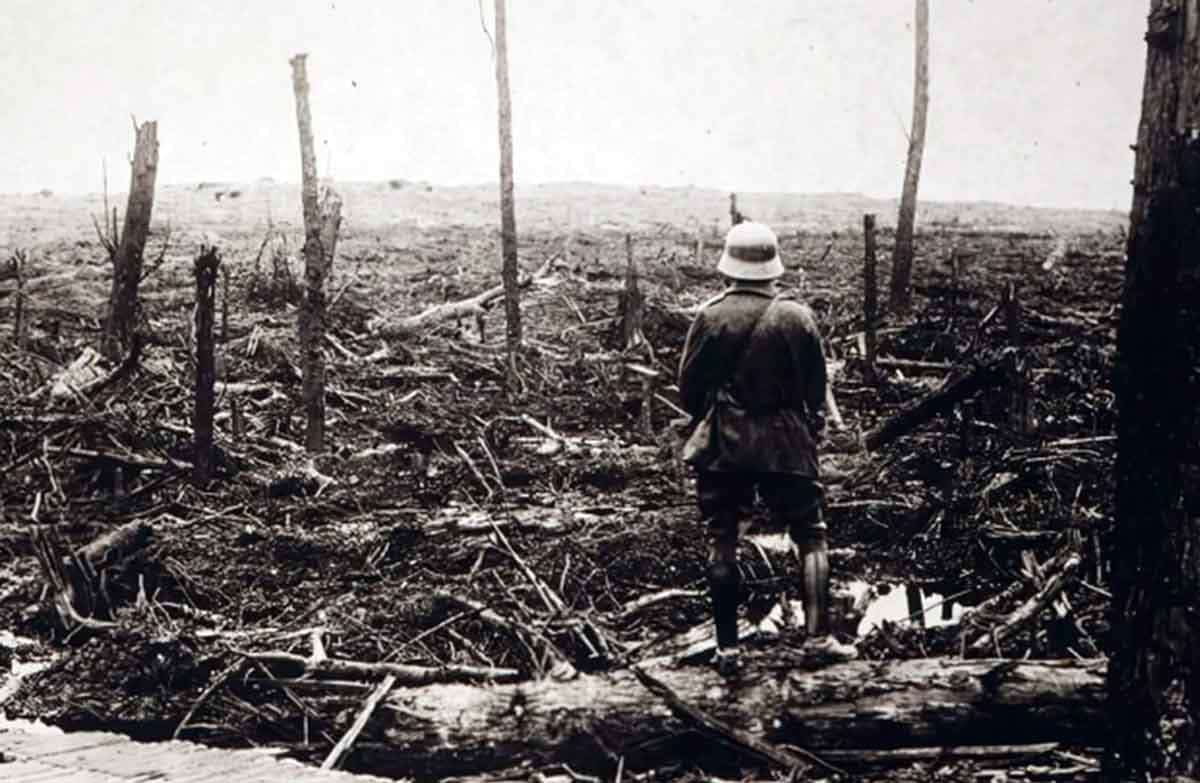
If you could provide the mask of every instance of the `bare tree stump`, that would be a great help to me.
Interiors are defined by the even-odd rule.
[[[878,295],[876,253],[876,237],[875,233],[876,215],[866,213],[863,218],[864,226],[864,293],[863,298],[864,316],[865,372],[868,382],[873,383],[877,380],[876,367],[877,335],[876,328],[876,320],[878,316]]]
[[[157,122],[149,121],[135,126],[135,149],[123,232],[119,237],[115,235],[116,218],[114,209],[113,228],[114,236],[110,237],[113,276],[101,352],[112,361],[136,353],[138,321],[140,317],[139,287],[143,273],[144,253],[150,227],[158,159]]]
[[[204,486],[212,478],[213,460],[213,420],[215,405],[215,373],[214,328],[216,283],[221,259],[216,247],[202,247],[201,252],[194,262],[194,272],[196,283],[196,300],[194,316],[194,342],[196,354],[195,398],[192,424],[194,441],[193,466],[193,481],[198,486]]]
[[[628,349],[636,346],[643,338],[643,298],[639,285],[639,272],[633,255],[632,236],[627,233],[625,237],[626,269],[624,285],[619,304],[619,308],[623,348]]]

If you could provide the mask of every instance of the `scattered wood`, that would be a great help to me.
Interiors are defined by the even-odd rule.
[[[961,761],[982,761],[1013,760],[1045,755],[1059,749],[1063,743],[1053,742],[1014,745],[936,746],[886,749],[830,749],[823,752],[822,756],[826,761],[856,766],[886,766],[905,765],[918,762],[929,763],[947,763]]]
[[[1062,593],[1067,584],[1072,580],[1081,563],[1081,558],[1076,554],[1071,554],[1062,564],[1060,570],[1048,579],[1038,592],[1027,600],[998,624],[976,638],[968,647],[973,652],[989,651],[1001,644],[1005,639],[1026,625],[1052,604]]]
[[[66,554],[54,526],[36,526],[31,534],[34,551],[48,585],[53,589],[53,601],[63,626],[70,631],[82,626],[96,630],[110,628],[113,608],[105,586],[107,571],[143,549],[151,542],[154,532],[149,523],[134,521],[104,534],[83,547]]]
[[[865,438],[866,447],[873,451],[914,430],[937,415],[950,411],[955,405],[986,389],[1002,385],[1008,377],[1003,362],[997,362],[976,368],[966,375],[946,385],[906,408],[872,431]]]
[[[439,666],[423,666],[384,662],[376,663],[315,656],[309,657],[281,651],[253,652],[241,651],[244,657],[263,664],[277,677],[322,676],[346,679],[372,680],[390,675],[396,678],[396,683],[408,687],[454,682],[495,683],[512,682],[520,679],[521,673],[516,669],[497,667],[483,667],[454,664]]]
[[[497,285],[469,298],[463,300],[438,304],[418,314],[395,321],[389,321],[383,316],[375,317],[368,322],[368,328],[374,333],[386,339],[397,339],[422,332],[437,323],[475,315],[483,313],[490,304],[504,294],[504,285]],[[555,255],[548,259],[531,275],[522,276],[518,281],[518,288],[524,289],[546,277],[559,257]]]

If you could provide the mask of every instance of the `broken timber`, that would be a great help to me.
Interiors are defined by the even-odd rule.
[[[819,755],[824,748],[884,748],[1049,742],[1101,742],[1105,728],[1104,660],[1044,661],[923,659],[885,662],[860,661],[807,671],[797,668],[787,652],[774,650],[769,655],[750,659],[736,685],[705,667],[648,669],[684,702],[728,724],[739,726],[755,741],[775,746],[794,745]],[[582,675],[568,681],[543,680],[487,687],[448,684],[396,689],[378,707],[363,736],[370,737],[372,759],[399,775],[422,777],[475,773],[522,764],[566,763],[595,770],[624,755],[627,769],[652,764],[680,750],[664,747],[664,739],[688,731],[667,705],[653,698],[632,671],[622,670],[605,675]]]
[[[991,364],[978,367],[965,376],[949,383],[900,412],[868,434],[865,439],[866,448],[873,451],[912,431],[936,416],[951,410],[953,406],[968,399],[983,390],[1004,384],[1010,375],[1006,368],[1012,360],[1002,360]]]
[[[489,305],[504,294],[504,288],[502,284],[488,289],[472,297],[462,300],[438,304],[418,314],[390,322],[382,317],[372,318],[367,327],[383,338],[394,339],[417,333],[439,322],[467,317],[480,317]],[[535,281],[547,276],[559,256],[553,256],[531,275],[522,276],[518,281],[518,288],[527,288]]]

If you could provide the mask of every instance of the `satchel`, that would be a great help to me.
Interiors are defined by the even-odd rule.
[[[680,449],[680,458],[685,464],[696,465],[706,464],[719,455],[720,449],[718,440],[720,429],[718,417],[720,408],[716,400],[717,395],[713,393],[704,415],[694,425]],[[739,353],[743,353],[752,341],[767,312],[776,301],[774,297],[759,315],[753,327],[744,342]],[[719,389],[732,380],[741,358],[740,354],[737,362],[730,363],[736,369],[714,388]]]
[[[718,428],[715,421],[717,407],[715,403],[709,405],[703,417],[698,421],[681,447],[680,458],[686,464],[704,463],[710,456],[715,456],[718,450],[716,439]]]

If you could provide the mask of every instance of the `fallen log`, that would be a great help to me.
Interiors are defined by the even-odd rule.
[[[438,304],[418,314],[391,322],[381,315],[368,321],[368,329],[382,338],[393,339],[420,332],[435,323],[466,317],[480,317],[486,306],[503,295],[504,291],[503,285],[497,285],[474,296],[463,300]],[[546,276],[559,256],[552,256],[534,274],[521,276],[518,281],[518,288],[527,288],[535,281]]]
[[[1003,384],[1008,378],[1006,361],[1002,361],[978,367],[963,377],[949,383],[898,413],[868,434],[865,439],[867,449],[873,451],[912,431],[936,416],[950,410],[957,404],[986,389]]]
[[[1101,743],[1105,732],[1104,660],[1046,661],[920,659],[888,662],[860,661],[808,671],[796,668],[797,653],[776,647],[763,655],[751,656],[738,680],[727,680],[706,667],[647,669],[685,702],[773,747],[796,746],[820,755],[823,749],[862,749],[1048,742]],[[565,762],[577,769],[610,773],[616,759],[624,756],[627,771],[680,756],[680,733],[690,728],[645,689],[633,672],[622,670],[603,675],[583,675],[567,682],[546,680],[482,688],[463,685],[442,685],[394,690],[377,710],[364,736],[371,736],[371,762],[385,764],[390,773],[426,779],[506,768],[525,762],[537,766]],[[675,736],[675,747],[664,747],[664,738]],[[701,753],[701,742],[686,752]]]

